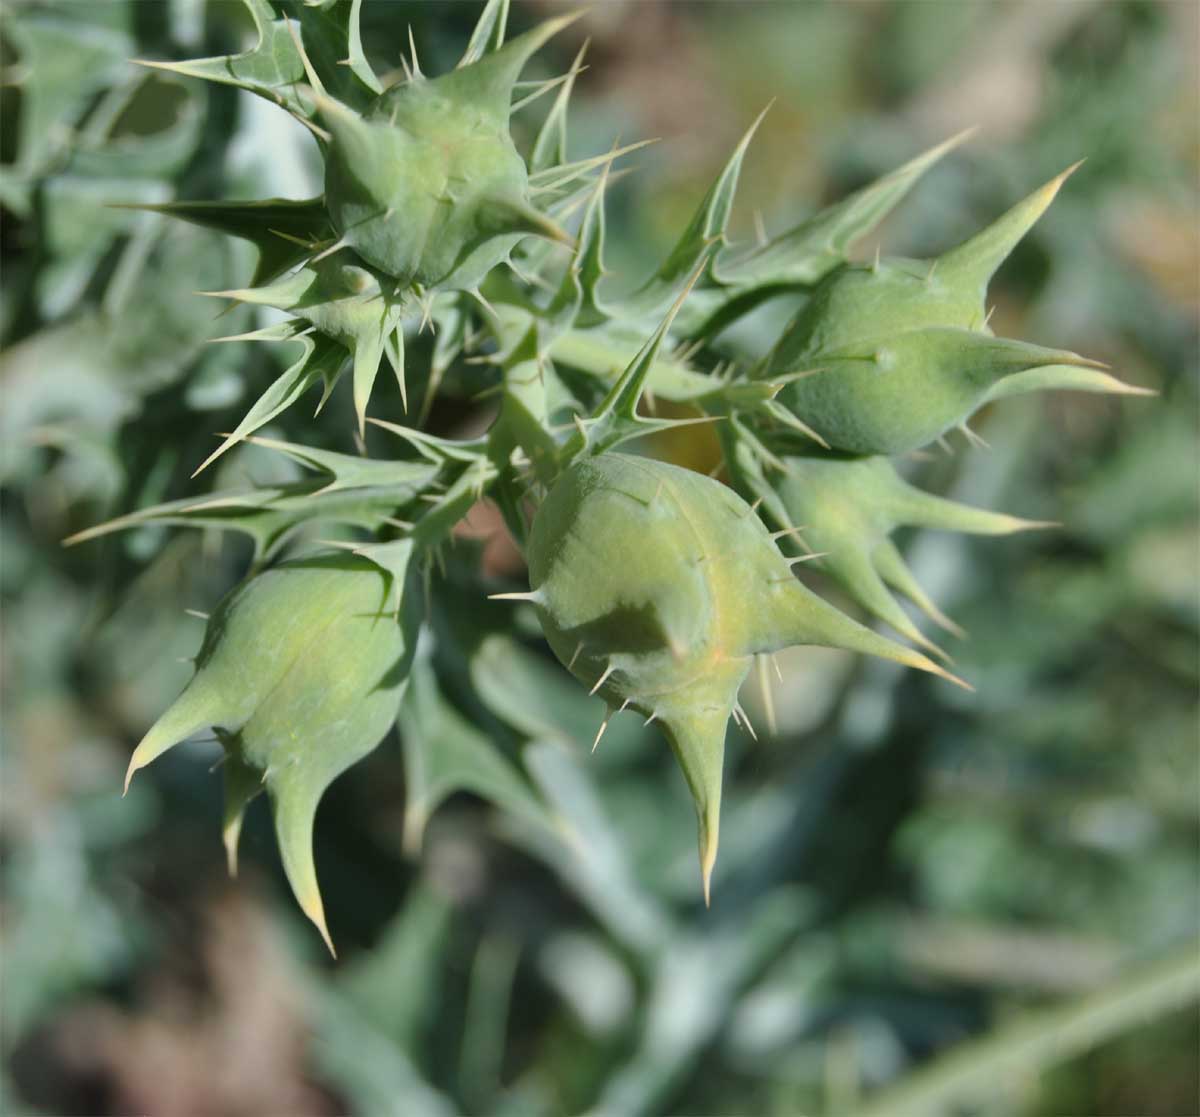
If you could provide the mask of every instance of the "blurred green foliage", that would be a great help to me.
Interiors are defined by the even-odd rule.
[[[246,568],[249,544],[155,527],[68,551],[59,541],[102,518],[189,493],[187,475],[276,369],[257,348],[204,342],[251,326],[245,307],[220,320],[192,291],[241,286],[254,256],[215,235],[110,204],[202,197],[307,196],[315,187],[309,139],[281,113],[228,89],[149,73],[127,59],[191,57],[233,49],[249,31],[242,6],[225,0],[90,4],[25,0],[2,12],[0,475],[3,504],[3,1112],[16,1114],[311,1114],[808,1113],[1191,1114],[1197,1098],[1196,934],[1200,928],[1200,755],[1197,750],[1197,220],[1196,9],[1162,3],[604,4],[592,12],[580,154],[635,135],[665,136],[616,191],[609,217],[616,264],[640,275],[668,249],[697,196],[763,103],[778,98],[747,157],[738,221],[779,228],[969,123],[982,133],[932,174],[883,231],[889,250],[936,252],[1080,156],[1090,159],[998,277],[996,331],[1088,352],[1161,395],[1150,402],[1083,396],[1010,400],[976,424],[992,451],[960,446],[911,466],[936,492],[1064,525],[1060,531],[981,542],[918,532],[901,541],[918,575],[972,635],[955,653],[973,696],[828,651],[782,655],[773,734],[731,735],[723,851],[708,912],[696,898],[690,803],[667,749],[631,715],[616,718],[596,755],[586,755],[602,711],[543,651],[529,615],[475,602],[478,539],[465,539],[446,565],[433,649],[423,649],[397,737],[337,783],[321,809],[317,857],[342,961],[331,965],[290,904],[264,816],[251,812],[238,880],[225,880],[213,744],[180,749],[120,799],[120,776],[133,743],[185,683],[203,626],[183,610],[207,611]],[[472,4],[368,3],[363,42],[379,69],[395,68],[410,23],[423,57],[451,64],[476,13]],[[350,453],[351,405],[335,396],[321,424],[289,412],[271,433]],[[204,484],[286,481],[276,457],[249,445],[230,453]],[[478,431],[484,406],[465,397],[432,416],[443,434]],[[761,351],[792,307],[769,305],[738,333],[737,344]],[[696,465],[712,451],[696,441],[661,448]],[[744,701],[757,725],[766,717],[754,683]],[[523,26],[546,13],[532,3],[515,12]],[[488,546],[496,572],[512,561]]]

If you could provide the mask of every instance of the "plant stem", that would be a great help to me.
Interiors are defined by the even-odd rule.
[[[1192,940],[1183,950],[1091,994],[1062,1005],[1029,1013],[1019,1022],[993,1035],[967,1043],[881,1094],[857,1111],[856,1117],[935,1117],[953,1105],[968,1102],[985,1091],[1001,1091],[1016,1078],[1061,1062],[1127,1030],[1200,998],[1200,940]]]

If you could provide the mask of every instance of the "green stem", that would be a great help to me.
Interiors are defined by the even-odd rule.
[[[1138,1024],[1143,1024],[1200,998],[1200,940],[1193,940],[1181,951],[1143,969],[1128,978],[1069,1003],[1034,1012],[996,1034],[967,1043],[883,1093],[856,1112],[855,1117],[933,1117],[982,1094],[1003,1089],[1005,1084],[1084,1052]]]

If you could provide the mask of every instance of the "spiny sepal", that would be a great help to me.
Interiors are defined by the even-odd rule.
[[[718,251],[728,245],[727,232],[744,157],[754,135],[770,107],[766,106],[748,128],[705,195],[681,236],[656,273],[635,293],[620,303],[619,313],[634,318],[660,316],[671,303],[681,282],[705,263],[709,270],[708,283],[717,283],[712,271]]]
[[[321,406],[328,397],[346,362],[346,350],[340,343],[325,335],[301,333],[296,326],[285,325],[272,331],[259,332],[260,339],[269,333],[270,339],[294,341],[302,347],[301,355],[263,393],[247,412],[237,426],[195,471],[194,476],[204,470],[228,450],[282,413],[318,382],[323,386]]]
[[[478,61],[487,54],[499,50],[504,43],[511,0],[488,0],[481,12],[463,55],[457,65],[460,68]]]
[[[528,549],[532,602],[555,656],[588,688],[615,709],[630,706],[663,723],[692,789],[700,822],[702,872],[707,884],[716,850],[724,728],[755,655],[797,644],[821,644],[880,656],[960,682],[932,661],[861,626],[804,588],[751,506],[716,480],[665,463],[614,453],[579,456],[551,490],[532,521]]]
[[[361,264],[350,252],[344,250],[321,255],[289,274],[263,286],[207,293],[244,303],[269,306],[294,313],[298,319],[314,327],[322,337],[338,342],[353,360],[353,400],[361,437],[363,430],[366,410],[381,361],[386,354],[397,378],[405,408],[407,404],[402,321],[416,310],[415,300],[394,281]]]
[[[528,57],[552,35],[577,18],[577,14],[552,20],[508,43],[480,54],[469,47],[470,62],[436,78],[417,77],[390,88],[362,115],[331,97],[315,96],[320,121],[330,136],[326,154],[325,198],[331,220],[344,245],[404,287],[417,285],[424,291],[471,290],[528,234],[569,242],[567,233],[531,203],[527,170],[509,135],[508,117],[513,85]],[[495,16],[483,41],[492,42],[502,21],[500,9],[493,9]]]
[[[588,45],[586,41],[577,54],[570,69],[561,83],[557,95],[538,132],[528,158],[528,168],[531,175],[557,167],[567,162],[568,110],[576,79],[581,70]]]
[[[938,625],[959,636],[962,632],[924,593],[889,537],[899,527],[915,526],[975,534],[998,535],[1053,526],[1047,522],[1028,520],[959,503],[926,492],[904,480],[885,457],[845,458],[811,456],[786,458],[787,472],[772,477],[772,487],[778,498],[778,508],[788,524],[804,525],[792,547],[822,554],[819,564],[863,607],[907,638],[931,651],[937,651],[899,605],[891,590],[901,592]]]
[[[845,265],[828,274],[784,332],[760,371],[767,380],[804,368],[822,367],[824,373],[795,381],[780,397],[790,411],[820,432],[834,448],[857,454],[896,454],[916,449],[965,421],[985,400],[1014,392],[1050,387],[1079,387],[1093,391],[1129,390],[1094,362],[1067,352],[991,337],[985,303],[988,283],[995,271],[1054,198],[1073,166],[1022,200],[985,229],[935,260],[879,259],[868,265]]]
[[[299,904],[332,950],[313,860],[312,833],[317,806],[325,790],[337,776],[376,747],[393,723],[406,685],[420,618],[421,589],[408,567],[410,544],[390,549],[384,561],[354,554],[318,555],[283,563],[254,577],[231,592],[211,615],[191,683],[138,744],[128,767],[126,789],[134,773],[200,729],[213,726],[226,753],[226,809],[222,831],[231,868],[236,867],[237,841],[246,807],[261,790],[268,793],[285,872]]]
[[[1103,367],[1099,363],[1065,350],[1051,349],[962,328],[933,327],[899,332],[880,341],[821,354],[822,371],[790,383],[778,398],[795,415],[811,425],[832,448],[854,454],[901,454],[920,448],[963,423],[1006,379],[1033,370],[1070,367],[1093,372]]]

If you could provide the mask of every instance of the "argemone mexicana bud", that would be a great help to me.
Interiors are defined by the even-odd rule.
[[[131,759],[126,780],[164,752],[205,727],[213,727],[226,752],[224,767],[226,798],[224,836],[231,871],[235,871],[238,838],[246,807],[262,790],[268,794],[285,871],[299,904],[332,949],[313,861],[312,832],[318,802],[335,777],[375,748],[394,722],[407,680],[419,621],[420,594],[409,572],[410,542],[372,548],[372,558],[345,553],[319,555],[281,563],[235,588],[211,615],[191,683],[142,739]]]
[[[533,521],[529,541],[531,595],[549,643],[561,662],[614,709],[632,708],[661,724],[682,768],[698,810],[701,867],[706,898],[716,853],[726,724],[737,708],[738,691],[756,655],[799,644],[818,644],[876,655],[957,680],[924,656],[864,628],[804,588],[753,509],[733,491],[709,477],[657,461],[612,452],[577,458],[550,492]]]
[[[965,421],[985,401],[1016,392],[1057,388],[1116,393],[1137,391],[1103,371],[1103,365],[1072,353],[993,337],[988,329],[987,288],[996,270],[1049,205],[1074,166],[1029,195],[985,229],[934,260],[878,258],[871,264],[845,264],[827,275],[783,333],[759,374],[768,381],[811,369],[787,384],[778,399],[834,449],[862,455],[906,453],[927,444]],[[1007,391],[1004,386],[1014,379],[1020,386]]]
[[[791,523],[803,526],[802,539],[819,557],[818,564],[867,610],[909,639],[937,653],[937,647],[923,635],[892,595],[891,589],[899,590],[938,625],[959,636],[962,632],[921,589],[889,535],[900,526],[915,526],[982,535],[999,535],[1055,525],[977,508],[928,493],[903,480],[886,457],[844,458],[810,456],[785,458],[786,472],[772,474],[772,484]]]

